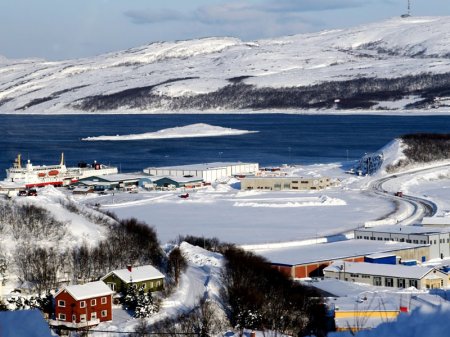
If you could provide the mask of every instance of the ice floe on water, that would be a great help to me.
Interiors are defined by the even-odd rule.
[[[211,125],[203,123],[194,124],[178,127],[164,129],[154,132],[150,132],[138,134],[121,135],[109,136],[105,135],[101,136],[96,136],[83,138],[84,141],[115,141],[134,140],[157,139],[183,138],[204,137],[230,136],[241,135],[259,132],[257,131],[241,130]]]

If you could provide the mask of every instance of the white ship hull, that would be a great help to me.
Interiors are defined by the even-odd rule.
[[[33,166],[29,160],[25,167],[22,167],[19,155],[12,168],[6,170],[7,174],[5,181],[22,185],[27,188],[36,187],[40,187],[48,185],[59,186],[64,186],[69,185],[81,179],[88,177],[100,175],[114,174],[118,173],[118,169],[115,167],[109,167],[99,164],[94,163],[92,166],[80,167],[66,167],[63,162],[63,155],[61,159],[61,164],[48,166]]]

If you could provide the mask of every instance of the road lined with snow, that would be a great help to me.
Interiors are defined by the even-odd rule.
[[[450,164],[446,163],[441,165],[435,166],[431,168],[426,168],[393,175],[375,180],[369,184],[369,189],[374,193],[395,201],[401,203],[401,202],[409,204],[408,212],[401,211],[397,211],[390,215],[386,218],[378,221],[378,225],[385,224],[392,224],[396,223],[404,225],[408,225],[420,222],[425,217],[434,216],[438,210],[437,206],[433,201],[423,198],[410,195],[396,196],[392,194],[399,191],[387,191],[384,186],[385,183],[398,178],[420,174],[441,168],[450,167]]]

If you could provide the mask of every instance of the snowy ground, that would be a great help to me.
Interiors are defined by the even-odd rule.
[[[137,195],[114,195],[114,204],[111,196],[97,197],[89,200],[89,203],[100,203],[103,209],[112,211],[122,218],[136,217],[155,227],[161,242],[177,239],[178,235],[192,235],[208,237],[217,237],[222,241],[240,244],[250,244],[298,240],[336,234],[362,225],[366,221],[375,219],[392,211],[393,207],[390,202],[363,194],[359,191],[345,190],[341,187],[332,188],[318,192],[272,192],[240,191],[229,185],[219,185],[207,189],[191,192],[188,200],[178,198],[181,192],[144,192]]]

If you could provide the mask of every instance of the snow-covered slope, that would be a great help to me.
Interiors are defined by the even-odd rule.
[[[450,21],[448,17],[410,17],[393,19],[345,30],[335,30],[249,42],[244,42],[234,38],[209,38],[185,41],[155,43],[145,46],[85,59],[51,62],[39,60],[11,60],[0,58],[0,113],[59,113],[71,111],[111,111],[124,112],[135,111],[194,110],[285,109],[342,109],[363,108],[367,109],[442,108],[450,105],[450,94],[446,93],[450,80],[441,74],[450,73]]]

